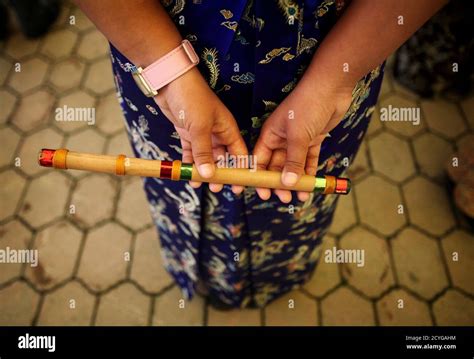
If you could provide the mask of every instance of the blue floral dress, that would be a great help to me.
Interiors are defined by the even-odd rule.
[[[234,307],[262,306],[280,295],[297,287],[309,279],[318,261],[321,241],[330,225],[338,198],[334,195],[311,195],[310,199],[303,203],[294,198],[290,204],[282,204],[274,194],[269,201],[261,201],[253,188],[248,188],[240,195],[234,195],[228,185],[218,194],[209,191],[207,184],[195,190],[186,182],[145,178],[144,185],[153,218],[159,233],[165,266],[182,290],[185,298],[193,298],[198,281],[203,283],[214,298]],[[201,59],[199,68],[211,87],[233,114],[250,151],[255,144],[264,121],[292,90],[305,71],[314,53],[347,5],[347,1],[315,0],[218,0],[167,0],[162,2],[184,38],[190,40]],[[111,46],[111,55],[116,84],[130,140],[136,156],[149,159],[173,160],[182,158],[178,134],[152,99],[144,96],[135,84],[130,71],[133,66],[125,56]],[[318,175],[342,175],[354,158],[368,126],[381,85],[383,66],[379,66],[360,81],[353,92],[353,102],[343,120],[323,143],[319,161]]]

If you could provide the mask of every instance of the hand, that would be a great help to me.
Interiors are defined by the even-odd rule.
[[[174,125],[180,137],[182,149],[182,161],[196,164],[198,172],[202,177],[209,178],[213,176],[215,171],[215,162],[219,155],[225,155],[226,151],[233,155],[247,155],[248,153],[245,143],[240,133],[235,119],[226,107],[209,87],[196,67],[189,71],[162,89],[156,97],[155,101],[165,115]],[[209,184],[210,190],[216,193],[222,189],[223,184]],[[237,194],[243,190],[243,186],[232,186],[233,192]],[[198,188],[201,182],[190,182],[191,186]]]
[[[254,151],[259,169],[266,169],[276,171],[282,171],[282,183],[287,186],[293,186],[304,173],[315,176],[317,171],[318,161],[321,143],[327,135],[341,120],[349,107],[352,100],[352,86],[337,87],[314,85],[314,81],[309,81],[303,78],[291,94],[281,103],[264,123]],[[287,190],[274,190],[275,193],[284,204],[290,202],[292,197],[291,192]],[[269,189],[257,188],[257,193],[261,199],[266,200],[270,197],[271,193]],[[309,198],[309,192],[297,192],[298,200],[305,201]]]

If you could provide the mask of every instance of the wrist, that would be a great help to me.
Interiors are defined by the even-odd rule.
[[[165,37],[161,36],[159,42],[155,41],[156,37],[147,35],[147,37],[137,41],[135,41],[127,47],[120,51],[134,64],[144,68],[150,65],[158,59],[162,57],[180,45],[182,41],[182,39],[178,32],[172,32]]]
[[[362,76],[358,76],[356,70],[341,62],[334,59],[327,59],[327,56],[316,53],[300,82],[305,87],[312,92],[322,96],[335,93],[352,91]]]

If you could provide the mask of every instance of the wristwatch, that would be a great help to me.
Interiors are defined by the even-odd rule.
[[[153,63],[145,68],[134,66],[132,69],[132,74],[135,81],[142,92],[148,97],[152,97],[157,95],[159,90],[188,71],[199,63],[199,58],[188,40],[183,40],[181,45],[157,60]]]

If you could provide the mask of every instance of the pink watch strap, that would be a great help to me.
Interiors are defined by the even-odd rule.
[[[173,50],[150,65],[143,70],[142,75],[149,84],[153,90],[158,90],[182,75],[193,67],[199,63],[199,58],[188,40],[183,40],[180,46]]]

